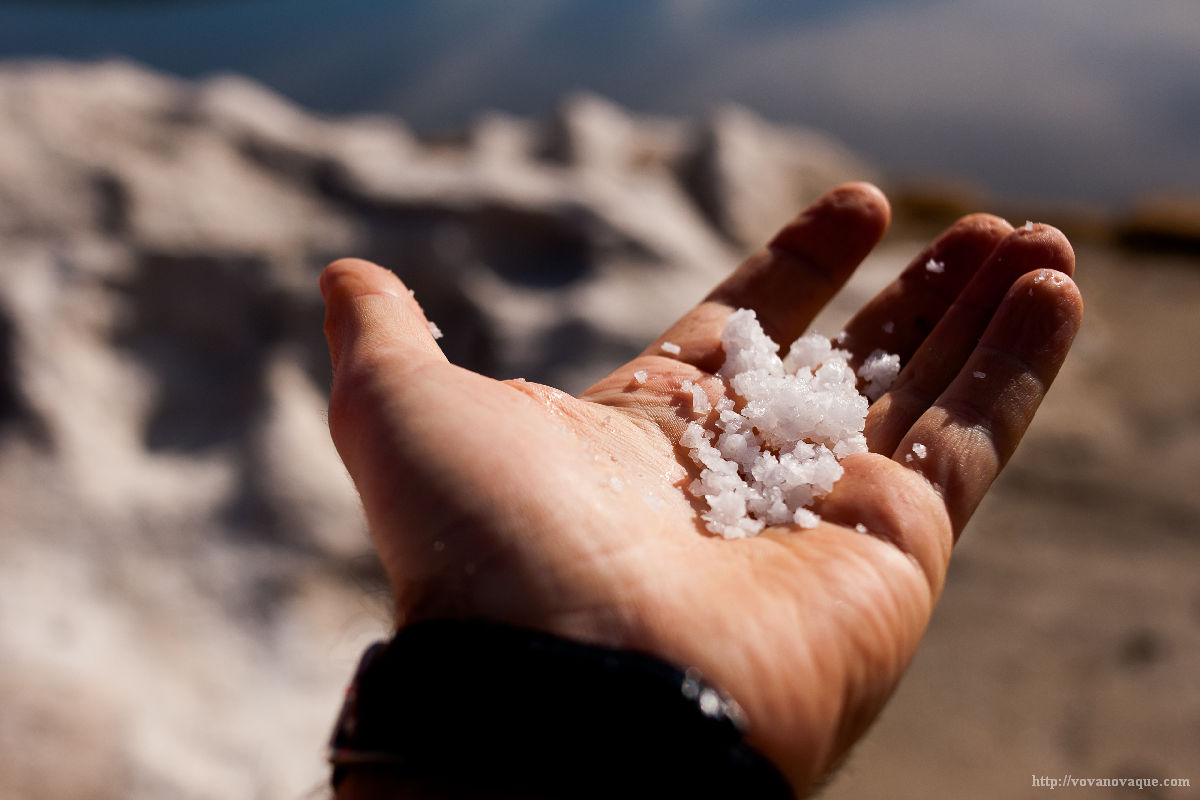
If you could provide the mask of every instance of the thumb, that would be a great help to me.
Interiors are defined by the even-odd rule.
[[[388,353],[404,356],[403,360],[413,366],[433,360],[445,361],[445,356],[436,344],[428,322],[411,293],[394,273],[367,261],[356,259],[341,259],[327,266],[320,276],[320,289],[326,305],[324,329],[335,374],[345,366],[363,367]]]
[[[430,366],[446,366],[447,360],[435,342],[423,313],[407,287],[391,272],[372,263],[356,259],[343,259],[328,265],[320,276],[320,288],[326,304],[325,333],[334,370],[329,409],[329,424],[333,442],[366,501],[371,497],[370,475],[392,473],[391,464],[381,463],[379,441],[388,438],[388,430],[411,416],[408,412],[424,403],[420,390],[411,377]]]

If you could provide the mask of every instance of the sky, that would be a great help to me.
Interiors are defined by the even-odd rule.
[[[186,77],[237,71],[264,82],[303,105],[331,113],[381,111],[400,115],[419,131],[460,128],[486,108],[543,116],[569,91],[590,90],[638,111],[698,117],[722,103],[741,103],[776,121],[799,123],[832,133],[897,178],[955,180],[981,186],[1000,196],[1113,208],[1158,192],[1200,195],[1200,0],[1186,0],[640,0],[158,0],[154,2],[45,2],[0,0],[0,58],[55,57],[86,59],[120,56]]]

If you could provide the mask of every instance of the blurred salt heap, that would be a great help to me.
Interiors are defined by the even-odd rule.
[[[498,377],[522,376],[577,390],[634,354],[795,211],[836,182],[872,175],[840,146],[810,132],[774,127],[739,109],[726,109],[699,123],[637,117],[593,96],[572,98],[545,124],[487,114],[460,138],[422,141],[393,118],[317,118],[243,78],[223,77],[191,85],[118,62],[87,66],[46,63],[0,66],[0,526],[0,796],[7,798],[294,798],[321,784],[323,741],[360,649],[389,626],[387,605],[352,489],[328,439],[323,417],[329,377],[316,275],[329,259],[354,254],[395,268],[447,334],[440,342],[453,361]]]

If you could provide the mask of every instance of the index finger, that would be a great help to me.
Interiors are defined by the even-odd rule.
[[[890,208],[881,190],[867,183],[851,183],[826,193],[789,223],[764,248],[749,257],[696,307],[675,323],[642,355],[669,355],[711,373],[717,370],[724,359],[720,339],[727,315],[739,308],[754,309],[765,332],[784,348],[805,331],[810,323],[880,240],[890,221]],[[680,347],[677,355],[671,345]]]

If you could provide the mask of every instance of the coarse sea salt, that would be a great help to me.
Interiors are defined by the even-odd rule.
[[[925,267],[926,271],[930,273],[939,274],[945,271],[945,263],[931,258],[926,262]]]
[[[881,396],[890,386],[898,374],[900,367],[900,360],[897,354],[889,354],[882,350],[877,349],[871,353],[859,368],[857,375],[865,381],[863,392],[869,401],[873,402]]]
[[[647,370],[636,370],[633,376],[636,383],[639,384],[644,384],[648,378],[648,374]]]
[[[664,341],[660,346],[662,352],[672,355],[679,355],[681,352],[681,348],[679,345],[669,341]]]
[[[443,333],[437,325],[431,321],[427,321],[427,327],[432,337],[436,340],[443,337]]]
[[[701,387],[688,380],[684,380],[681,385],[681,389],[690,393],[692,400],[692,407],[694,412],[701,415],[706,415],[711,411],[712,406],[707,395]]]
[[[840,461],[847,456],[868,451],[863,430],[870,397],[857,391],[860,379],[876,398],[885,391],[899,369],[899,357],[876,350],[864,361],[857,374],[849,365],[850,355],[819,334],[807,334],[794,341],[785,358],[778,357],[779,346],[765,334],[752,310],[740,309],[730,315],[721,337],[726,359],[717,374],[740,400],[740,404],[727,397],[719,399],[711,428],[694,421],[688,424],[680,440],[702,472],[688,489],[709,506],[701,516],[709,532],[733,539],[757,534],[768,525],[795,524],[805,529],[816,526],[820,517],[808,507],[817,498],[829,493],[844,471]],[[688,382],[695,412],[708,414],[711,408],[701,412],[700,387]]]

